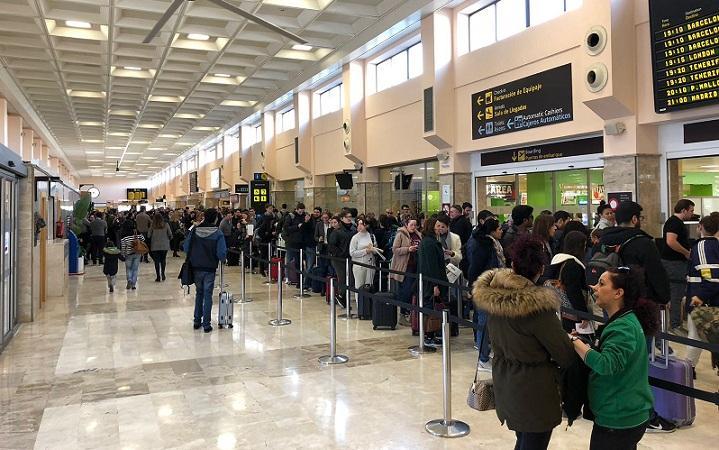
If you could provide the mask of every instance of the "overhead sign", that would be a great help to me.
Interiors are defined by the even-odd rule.
[[[507,201],[513,201],[516,199],[514,187],[514,183],[507,183],[502,182],[498,183],[486,183],[486,196],[492,198],[498,198],[503,199]]]
[[[148,196],[148,189],[144,188],[126,188],[127,200],[134,201],[147,200]]]
[[[715,0],[650,0],[650,17],[655,109],[656,113],[663,113],[719,103],[719,3]]]
[[[472,94],[472,140],[540,127],[573,120],[572,84],[571,63],[557,68],[546,71],[487,90]]]
[[[234,187],[234,193],[239,194],[249,194],[250,190],[250,188],[249,184],[235,184]]]
[[[514,149],[483,153],[481,155],[481,165],[486,166],[546,160],[569,157],[603,153],[603,137],[591,138],[550,144],[526,147]]]
[[[266,173],[254,173],[254,177],[252,178],[256,181],[260,181],[269,179]]]
[[[189,173],[189,191],[190,193],[194,193],[198,192],[198,176],[197,171],[195,171]]]
[[[255,211],[264,211],[266,206],[269,202],[270,182],[266,180],[253,180],[251,183],[251,208],[255,209]]]

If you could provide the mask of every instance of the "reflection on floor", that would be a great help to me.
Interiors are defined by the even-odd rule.
[[[424,431],[425,421],[442,417],[442,382],[440,353],[414,359],[405,349],[416,342],[407,328],[400,327],[395,331],[373,331],[370,322],[338,320],[338,349],[351,358],[346,366],[320,367],[316,358],[328,353],[328,309],[323,298],[316,294],[301,301],[293,299],[294,290],[286,290],[284,310],[292,325],[276,328],[266,325],[276,312],[276,286],[266,287],[258,276],[248,275],[248,295],[254,302],[235,306],[235,328],[206,334],[191,328],[193,296],[184,296],[173,275],[180,269],[177,257],[170,262],[167,283],[155,283],[151,264],[143,264],[138,291],[125,291],[122,273],[115,294],[107,293],[100,266],[89,266],[85,276],[72,279],[69,295],[49,300],[36,322],[25,325],[0,357],[0,448],[22,449],[289,448],[513,448],[514,434],[500,426],[493,411],[478,413],[466,407],[466,393],[472,378],[476,357],[468,328],[453,343],[453,416],[471,424],[470,436],[453,440],[436,439]],[[668,436],[646,435],[641,449],[710,448],[709,439],[716,437],[717,408],[699,401],[696,425]],[[581,420],[569,429],[562,425],[553,432],[552,449],[586,449],[592,424]],[[699,369],[699,388],[716,389],[717,378],[710,370],[706,353]],[[229,289],[239,295],[239,269],[228,268]]]

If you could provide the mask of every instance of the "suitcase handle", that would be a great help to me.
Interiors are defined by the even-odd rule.
[[[657,364],[656,359],[656,336],[653,336],[651,341],[650,358],[651,361],[654,365],[668,369],[669,365],[669,357],[668,344],[665,339],[660,339],[660,347],[661,351],[660,358],[664,360],[664,364]],[[660,326],[662,333],[667,333],[668,321],[668,311],[663,305],[660,309]]]

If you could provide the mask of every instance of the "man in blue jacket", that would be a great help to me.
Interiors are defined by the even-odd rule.
[[[211,208],[204,211],[204,221],[193,229],[183,244],[185,253],[189,255],[193,271],[193,278],[196,288],[196,293],[194,315],[194,329],[199,329],[201,325],[206,333],[212,332],[211,317],[213,290],[217,267],[220,262],[224,262],[227,253],[227,249],[224,237],[217,225],[217,209]]]

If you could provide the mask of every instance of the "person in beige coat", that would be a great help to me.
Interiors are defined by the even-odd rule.
[[[417,263],[417,251],[422,238],[421,232],[417,229],[417,220],[410,216],[404,218],[404,226],[398,229],[393,244],[393,251],[390,269],[396,271],[407,273],[416,273]],[[395,282],[397,287],[393,291],[398,293],[398,300],[404,302],[411,303],[412,295],[415,289],[416,283],[416,279],[412,277],[407,277],[401,274],[392,273],[390,276]],[[402,309],[402,315],[399,320],[399,325],[409,325],[408,310]]]

